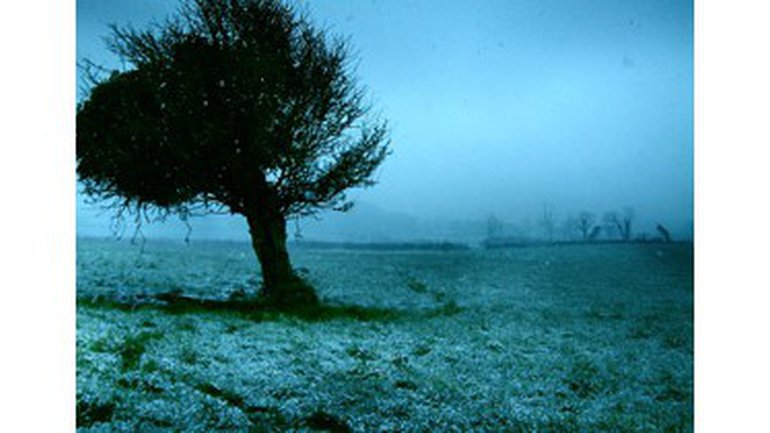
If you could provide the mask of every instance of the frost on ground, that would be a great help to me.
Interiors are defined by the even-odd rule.
[[[691,245],[585,245],[523,248],[503,251],[410,252],[292,251],[294,263],[308,275],[329,307],[327,314],[311,317],[211,309],[171,309],[146,301],[159,292],[214,299],[249,297],[258,282],[257,263],[247,244],[150,242],[143,248],[112,240],[78,240],[77,381],[78,430],[82,432],[187,431],[193,432],[326,431],[578,431],[693,431],[693,285]]]

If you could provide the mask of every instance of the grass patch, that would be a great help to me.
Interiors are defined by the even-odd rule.
[[[601,375],[601,371],[594,363],[587,359],[578,359],[573,363],[567,376],[565,382],[571,392],[581,399],[589,398],[597,394],[602,390]]]
[[[428,289],[427,285],[423,282],[414,278],[407,279],[407,287],[411,290],[416,293],[421,294],[427,293]]]
[[[367,361],[371,361],[376,359],[378,357],[372,351],[362,348],[358,346],[351,346],[346,349],[346,353],[351,357],[358,360],[366,362]]]
[[[191,384],[196,390],[210,397],[220,400],[229,405],[240,410],[252,425],[251,431],[281,431],[286,429],[290,425],[278,409],[270,406],[265,406],[251,405],[240,395],[231,391],[206,382],[197,382]]]
[[[103,401],[91,397],[78,394],[77,398],[76,413],[76,425],[78,428],[91,426],[97,423],[107,422],[111,421],[116,407],[115,403],[111,401]]]
[[[136,368],[143,354],[146,352],[148,343],[154,339],[159,339],[162,335],[157,332],[141,332],[138,334],[126,337],[118,353],[121,360],[121,368],[125,371]]]
[[[352,431],[350,427],[341,419],[322,410],[317,410],[306,419],[307,426],[313,430],[334,432],[337,433],[346,433]]]
[[[189,365],[193,365],[199,362],[199,355],[197,351],[189,345],[182,346],[180,353],[180,360],[184,363]]]

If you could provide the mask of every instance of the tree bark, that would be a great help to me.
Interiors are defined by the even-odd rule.
[[[262,209],[254,212],[249,212],[246,216],[252,241],[252,245],[262,269],[263,285],[262,295],[270,304],[280,307],[292,308],[299,307],[310,307],[318,304],[318,299],[313,288],[296,274],[291,265],[286,247],[286,222],[284,216],[277,212],[272,212]]]

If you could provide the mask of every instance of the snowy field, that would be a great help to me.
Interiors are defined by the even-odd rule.
[[[246,243],[147,241],[145,248],[111,240],[78,239],[77,372],[78,423],[80,432],[188,431],[192,432],[351,431],[662,432],[692,431],[693,401],[693,282],[691,245],[583,245],[441,252],[292,251],[293,262],[317,287],[328,308],[313,316],[294,316],[232,308],[224,301],[221,308],[169,307],[151,300],[160,292],[222,301],[249,298],[258,279],[256,259]]]

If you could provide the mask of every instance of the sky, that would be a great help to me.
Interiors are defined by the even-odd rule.
[[[559,219],[584,211],[600,214],[631,205],[640,221],[661,222],[676,229],[692,224],[693,213],[693,1],[655,0],[488,0],[484,1],[326,0],[294,2],[316,22],[337,34],[348,36],[358,58],[357,77],[367,88],[374,107],[391,124],[392,154],[379,169],[377,186],[352,194],[359,201],[389,212],[398,212],[426,220],[457,220],[482,219],[492,213],[505,222],[535,219],[544,205],[552,207]],[[77,4],[77,59],[85,58],[110,68],[121,68],[120,62],[106,48],[104,41],[110,23],[143,27],[176,11],[177,1],[124,0],[79,0]],[[109,215],[94,213],[78,198],[78,233],[109,226]]]

